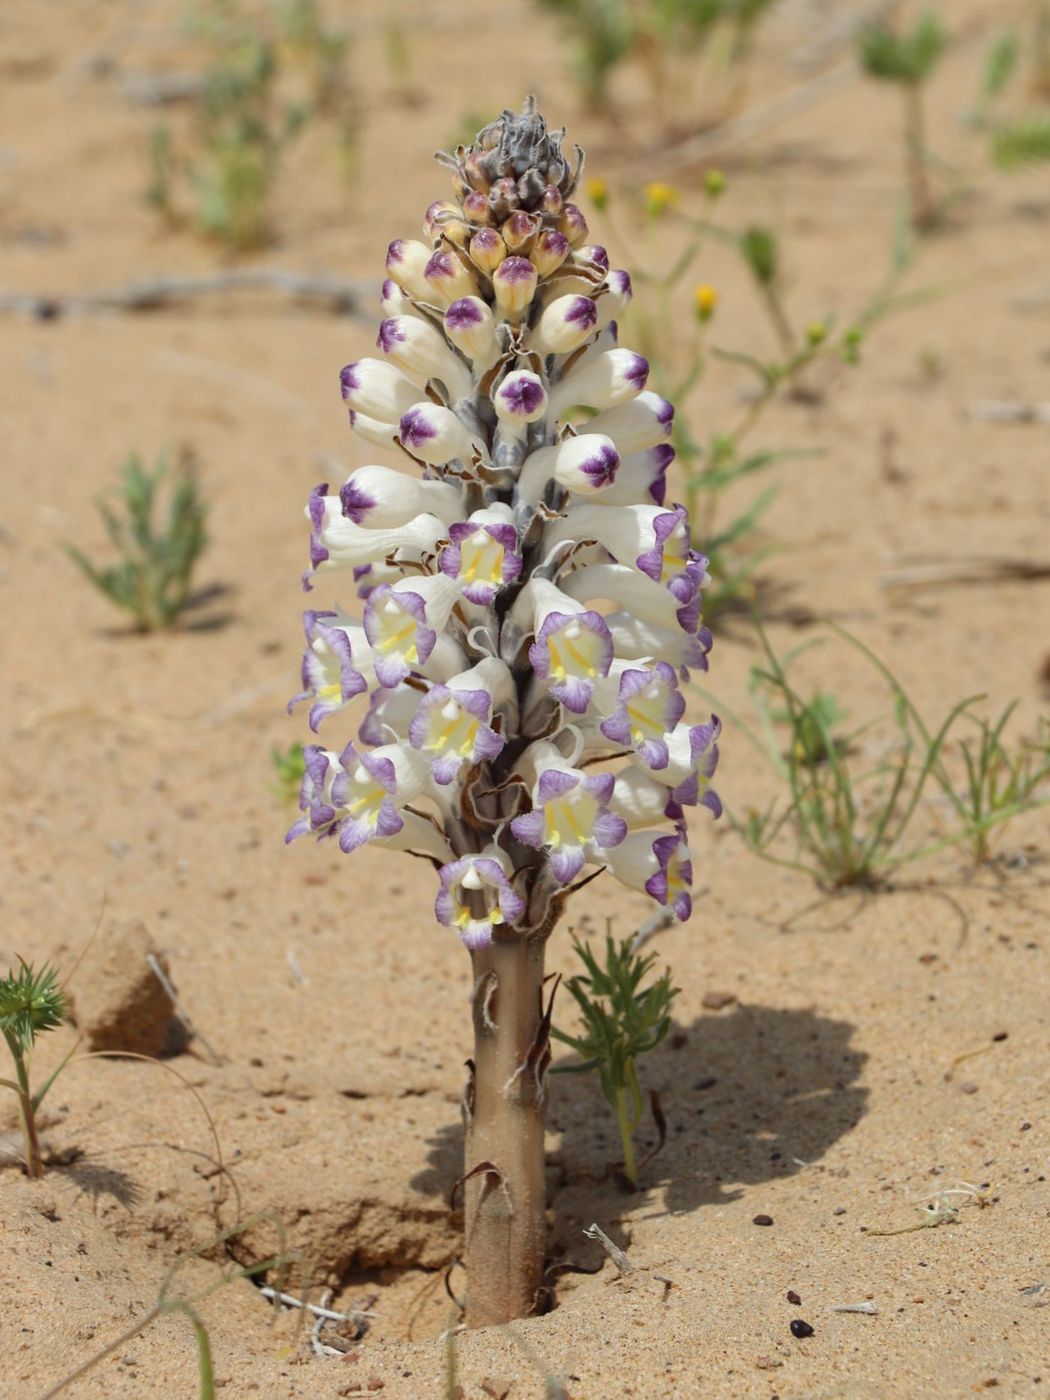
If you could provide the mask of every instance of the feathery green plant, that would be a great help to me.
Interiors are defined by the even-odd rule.
[[[172,626],[190,602],[193,571],[207,541],[205,527],[207,511],[191,460],[183,456],[172,476],[165,518],[159,528],[156,520],[162,488],[170,472],[162,457],[151,471],[135,453],[124,464],[121,490],[125,516],[118,515],[103,499],[97,503],[109,537],[120,556],[119,564],[97,567],[76,546],[67,545],[68,553],[92,583],[118,607],[130,613],[141,631],[153,631]]]
[[[60,1025],[66,1015],[66,1000],[58,984],[56,969],[46,965],[38,971],[22,960],[19,967],[0,979],[0,1028],[15,1066],[16,1080],[0,1079],[0,1084],[17,1094],[27,1174],[35,1179],[44,1173],[36,1122],[36,1115],[48,1091],[64,1064],[64,1060],[34,1094],[30,1086],[29,1061],[37,1036]]]
[[[1050,161],[1050,115],[1031,114],[1002,122],[995,127],[992,134],[992,157],[995,164],[1004,171],[1011,172],[1039,163]]]
[[[584,1026],[578,1037],[552,1027],[550,1035],[577,1051],[583,1063],[558,1067],[561,1072],[598,1072],[603,1094],[616,1114],[624,1153],[624,1174],[632,1186],[637,1185],[638,1172],[632,1136],[642,1116],[643,1104],[636,1064],[638,1057],[657,1047],[665,1037],[671,1025],[670,1009],[678,990],[672,984],[669,969],[646,987],[641,986],[657,959],[655,952],[643,956],[633,949],[631,938],[618,942],[606,934],[604,966],[592,948],[575,937],[573,947],[587,970],[568,979],[565,985],[582,1013]]]
[[[271,747],[270,755],[275,779],[270,784],[270,790],[286,806],[294,806],[298,799],[305,768],[304,745],[299,741],[294,741],[285,749]]]
[[[946,47],[947,37],[937,13],[928,9],[918,18],[910,31],[903,32],[883,20],[863,27],[858,36],[858,57],[864,71],[874,79],[896,84],[902,92],[905,106],[904,136],[906,177],[910,200],[912,221],[916,229],[928,229],[936,222],[939,212],[930,181],[923,91]]]

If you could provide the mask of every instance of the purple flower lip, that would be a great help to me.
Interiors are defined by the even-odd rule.
[[[674,406],[666,399],[662,401],[657,413],[657,421],[663,427],[669,428],[673,422],[675,414]]]
[[[483,319],[483,312],[474,299],[466,297],[453,302],[447,309],[445,313],[445,322],[448,327],[454,330],[463,330],[480,324]]]
[[[581,295],[574,297],[565,317],[566,322],[586,328],[593,326],[597,319],[597,306],[593,299]]]
[[[355,525],[362,525],[369,511],[375,507],[376,503],[375,499],[349,479],[340,489],[339,494],[343,515],[351,520]]]
[[[395,239],[388,245],[387,260],[387,265],[392,263],[397,264],[404,260],[404,240],[399,239]]]
[[[397,296],[400,290],[396,282],[388,278],[383,281],[381,294],[383,299],[386,300]]]
[[[629,273],[625,270],[617,270],[609,273],[607,283],[611,290],[623,296],[630,296],[632,292],[632,285]]]
[[[648,379],[650,366],[648,361],[640,355],[635,355],[625,376],[629,383],[639,391],[643,390]]]
[[[345,400],[353,390],[357,390],[360,386],[358,374],[358,362],[353,362],[344,367],[340,373],[340,380],[342,396]]]
[[[524,282],[536,278],[536,269],[528,259],[521,257],[509,257],[500,264],[497,273],[501,281],[508,283]]]
[[[491,249],[495,250],[501,241],[500,237],[494,229],[488,228],[481,228],[474,235],[472,240],[479,248],[487,250]]]
[[[406,340],[406,334],[403,328],[398,323],[397,318],[386,318],[380,324],[379,331],[376,343],[378,348],[388,354],[394,346]]]
[[[428,422],[424,409],[416,407],[408,410],[402,417],[399,424],[399,435],[403,444],[407,446],[419,446],[436,436],[436,431],[432,423]]]
[[[661,443],[651,449],[653,455],[652,460],[654,465],[658,471],[665,471],[674,459],[676,454],[675,449],[671,444]]]
[[[541,243],[545,251],[556,257],[564,255],[567,251],[569,246],[567,237],[559,231],[546,231],[541,236]]]

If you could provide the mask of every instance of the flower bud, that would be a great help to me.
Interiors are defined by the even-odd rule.
[[[436,244],[443,238],[459,246],[464,245],[470,235],[469,226],[464,222],[460,207],[450,201],[433,201],[426,211],[423,224],[424,233]]]
[[[557,216],[561,214],[565,206],[564,198],[560,190],[554,185],[549,185],[545,188],[540,207],[542,211],[548,214]]]
[[[669,402],[651,390],[643,390],[636,398],[629,402],[601,412],[587,423],[588,431],[605,433],[615,441],[622,457],[643,451],[664,442],[672,436],[675,409]]]
[[[412,315],[418,316],[412,298],[403,291],[393,279],[388,277],[383,282],[381,292],[381,307],[385,316]]]
[[[521,427],[542,417],[548,409],[548,396],[541,379],[531,371],[513,371],[505,377],[492,395],[493,408],[499,418],[513,425]]]
[[[576,205],[567,202],[558,221],[558,228],[567,238],[571,247],[576,248],[584,243],[588,235],[588,229],[586,221],[582,213]]]
[[[476,364],[489,362],[496,354],[495,322],[491,308],[480,297],[470,296],[455,301],[447,309],[444,316],[445,332],[451,342]]]
[[[579,266],[589,269],[593,267],[606,274],[609,270],[610,262],[607,250],[603,245],[593,244],[587,244],[574,249],[571,260],[574,266]]]
[[[340,375],[342,397],[351,409],[385,422],[395,422],[419,397],[418,390],[405,375],[393,365],[373,358],[363,358],[344,367]]]
[[[489,194],[489,205],[494,220],[501,223],[520,206],[520,201],[516,179],[509,177],[502,177],[493,184]]]
[[[583,433],[577,436],[566,438],[561,443],[536,450],[527,457],[519,474],[518,491],[522,499],[534,503],[540,500],[549,481],[553,479],[560,486],[572,492],[587,495],[598,494],[614,480],[621,461],[612,439],[599,434]]]
[[[679,192],[673,186],[660,182],[650,182],[645,189],[646,212],[653,218],[659,218],[670,209],[676,206],[680,200]]]
[[[528,309],[534,297],[538,282],[537,270],[528,259],[521,257],[507,257],[493,273],[493,287],[499,312],[507,318],[519,319],[522,313]]]
[[[526,255],[531,248],[540,229],[540,222],[537,216],[523,211],[517,211],[504,222],[501,232],[509,253]]]
[[[716,199],[724,192],[726,185],[726,177],[722,171],[713,168],[704,173],[704,190],[709,198]]]
[[[562,265],[569,253],[569,244],[566,236],[556,230],[546,229],[538,237],[529,255],[531,261],[535,267],[540,278],[545,278]]]
[[[448,482],[419,479],[385,466],[367,465],[354,471],[339,490],[342,513],[355,524],[371,528],[395,528],[424,513],[429,513],[449,522],[456,520],[462,511],[462,494],[458,486]]]
[[[440,250],[431,256],[424,269],[425,280],[430,290],[431,300],[435,294],[443,305],[447,305],[460,297],[477,294],[479,288],[475,275],[458,256],[448,250]]]
[[[491,228],[482,228],[476,232],[470,240],[469,253],[475,264],[487,275],[491,275],[507,256],[507,247],[499,232]]]
[[[596,298],[597,312],[597,329],[601,329],[620,316],[630,302],[632,295],[632,285],[628,272],[621,270],[613,270],[608,273],[601,292]]]
[[[442,465],[458,458],[470,461],[473,455],[473,439],[465,426],[452,410],[427,401],[414,404],[401,418],[399,426],[399,441],[412,455],[431,465]]]
[[[583,405],[599,409],[611,408],[635,398],[645,387],[649,371],[648,360],[632,351],[618,348],[606,351],[589,359],[571,371],[551,389],[551,412],[561,418],[568,409]]]
[[[717,305],[718,293],[716,289],[708,284],[699,284],[694,290],[694,304],[697,317],[701,323],[706,323],[713,315]]]
[[[541,354],[566,354],[582,345],[594,331],[598,316],[598,306],[592,298],[579,295],[570,295],[556,299],[545,308],[528,337],[527,343],[529,348]]]
[[[417,300],[429,300],[431,293],[424,275],[425,268],[432,255],[432,250],[418,240],[396,239],[390,243],[386,260],[387,273],[402,290]]]
[[[420,388],[431,378],[442,381],[454,402],[471,392],[472,377],[468,368],[449,346],[439,331],[430,323],[415,317],[400,316],[385,319],[380,325],[377,345],[389,359],[409,376],[421,382]]]
[[[350,428],[353,432],[366,440],[382,446],[396,446],[397,423],[385,422],[351,409],[349,415]]]
[[[489,225],[492,218],[487,194],[479,191],[471,191],[463,199],[463,213],[472,225]]]

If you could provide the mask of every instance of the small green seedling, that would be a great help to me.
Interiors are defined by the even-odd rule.
[[[301,742],[295,741],[289,745],[287,749],[271,748],[270,755],[275,779],[269,785],[271,792],[287,806],[293,806],[298,800],[305,768],[304,747]]]
[[[929,9],[920,16],[910,31],[900,32],[884,21],[869,24],[861,30],[858,41],[858,54],[861,65],[868,75],[878,80],[894,83],[900,88],[905,101],[905,164],[913,227],[926,230],[936,222],[939,212],[929,178],[930,154],[927,146],[923,90],[946,47],[946,35],[938,15]]]
[[[43,1175],[43,1164],[35,1115],[63,1065],[64,1060],[35,1093],[30,1089],[29,1062],[37,1036],[60,1025],[66,1015],[66,1000],[57,983],[57,971],[46,964],[39,972],[22,960],[18,972],[10,971],[0,982],[0,1027],[14,1063],[16,1080],[0,1079],[0,1084],[17,1094],[23,1136],[26,1171],[30,1177],[37,1178]]]
[[[139,631],[149,632],[172,626],[190,602],[194,567],[207,542],[205,527],[207,512],[191,462],[184,458],[173,472],[165,517],[159,528],[156,522],[160,493],[170,471],[162,458],[151,471],[136,453],[124,464],[122,490],[124,513],[122,518],[102,499],[97,504],[111,541],[121,558],[118,564],[98,567],[73,545],[67,546],[69,554],[90,581],[118,607],[131,614]]]
[[[574,938],[574,949],[587,970],[568,979],[566,986],[582,1013],[584,1028],[576,1037],[552,1027],[550,1035],[574,1049],[582,1058],[581,1064],[561,1067],[566,1073],[597,1070],[604,1096],[617,1115],[624,1156],[624,1174],[632,1186],[637,1185],[638,1173],[632,1137],[642,1115],[643,1105],[636,1064],[638,1057],[656,1048],[666,1036],[671,1024],[671,1007],[677,992],[668,969],[646,988],[641,985],[657,960],[655,952],[642,956],[633,949],[631,938],[618,942],[606,934],[604,967],[591,947]]]

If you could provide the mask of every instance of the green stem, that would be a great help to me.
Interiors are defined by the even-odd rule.
[[[624,1174],[633,1186],[637,1184],[637,1170],[632,1137],[632,1127],[628,1107],[626,1090],[624,1086],[618,1086],[616,1090],[616,1110],[621,1136],[624,1160]]]
[[[5,1032],[5,1037],[15,1065],[20,1119],[25,1147],[25,1157],[27,1174],[32,1178],[40,1178],[43,1174],[43,1166],[35,1119],[27,1066],[23,1055],[12,1037]]]

